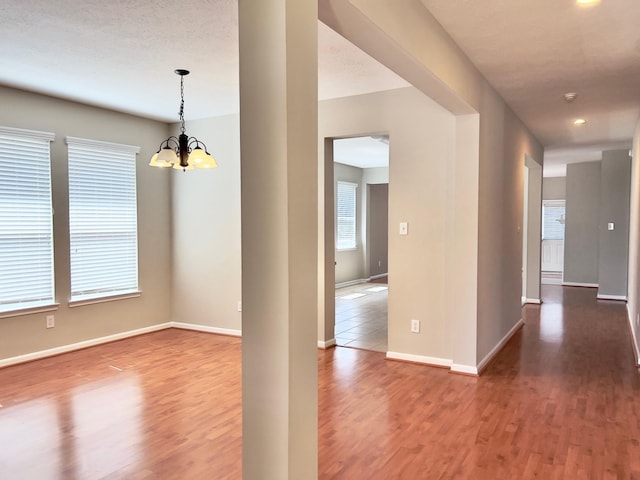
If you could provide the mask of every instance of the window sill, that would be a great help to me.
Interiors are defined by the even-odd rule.
[[[347,248],[336,248],[337,251],[342,252],[355,251],[359,249],[356,247],[349,247]]]
[[[40,305],[14,309],[0,312],[0,319],[26,315],[38,313],[54,311],[58,309],[59,305],[58,303],[52,303],[50,304]]]
[[[67,305],[71,308],[88,305],[108,302],[121,300],[140,297],[141,295],[141,291],[135,291],[126,293],[110,295],[106,296],[79,298],[75,300],[70,300]]]

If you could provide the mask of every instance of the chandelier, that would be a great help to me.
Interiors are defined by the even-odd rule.
[[[173,167],[174,169],[191,170],[194,168],[216,168],[217,164],[215,160],[208,152],[205,144],[194,137],[189,137],[185,132],[184,109],[184,77],[190,73],[188,70],[178,69],[174,72],[180,76],[180,85],[181,99],[179,113],[179,118],[181,123],[180,136],[171,136],[162,142],[158,150],[150,159],[149,166],[164,168]]]

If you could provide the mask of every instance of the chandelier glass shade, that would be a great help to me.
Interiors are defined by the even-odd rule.
[[[184,77],[190,73],[188,70],[179,69],[174,72],[180,76],[181,94],[181,100],[179,114],[181,125],[180,135],[176,136],[171,136],[162,142],[158,150],[150,159],[149,166],[164,168],[168,168],[172,167],[184,171],[196,168],[217,168],[217,163],[213,156],[208,152],[205,144],[194,137],[189,137],[185,132],[184,109]]]

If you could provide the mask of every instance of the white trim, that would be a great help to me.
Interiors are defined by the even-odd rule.
[[[102,150],[106,150],[137,154],[140,153],[141,147],[130,145],[87,139],[76,137],[66,136],[66,145],[74,145],[80,147],[97,148]]]
[[[52,311],[56,311],[59,307],[59,303],[48,303],[44,305],[27,307],[26,307],[3,311],[0,312],[0,319],[32,314]]]
[[[383,273],[378,275],[370,276],[368,279],[369,281],[374,280],[380,278],[387,277],[388,275],[388,273]]]
[[[635,334],[635,329],[633,325],[633,320],[631,316],[631,313],[629,309],[629,304],[626,305],[628,323],[629,321],[629,326],[631,330],[632,342],[633,347],[636,366],[640,367],[640,352],[636,341]]]
[[[473,375],[477,376],[478,374],[478,369],[479,368],[470,366],[458,364],[452,364],[451,368],[451,372],[459,373],[464,374]]]
[[[104,294],[100,296],[94,296],[85,298],[81,298],[81,297],[75,300],[71,298],[68,302],[68,307],[73,308],[89,305],[114,301],[126,299],[136,298],[140,297],[142,292],[139,290],[131,292],[117,294]]]
[[[21,355],[4,359],[0,359],[0,367],[4,367],[17,364],[44,358],[90,347],[139,335],[166,329],[172,327],[171,322],[160,324],[129,331],[106,336],[62,346]]]
[[[8,127],[4,127],[0,126],[0,135],[18,137],[23,137],[31,139],[49,141],[51,142],[55,140],[55,134],[50,132],[37,131],[17,128]]]
[[[318,348],[323,349],[327,349],[336,346],[336,342],[335,338],[333,338],[326,341],[324,341],[318,340]]]
[[[598,288],[599,284],[588,283],[572,282],[567,282],[563,281],[562,284],[564,286],[585,287],[594,288]]]
[[[337,289],[355,285],[364,283],[368,283],[368,279],[360,278],[362,279],[358,279],[340,283],[335,284],[335,289]]]
[[[563,285],[563,283],[561,279],[557,278],[552,278],[542,277],[541,280],[541,284],[544,285]]]
[[[506,344],[511,338],[525,323],[521,317],[516,323],[498,343],[482,360],[477,366],[476,373],[483,370],[487,365],[497,354]]]
[[[394,360],[400,360],[410,362],[417,363],[434,366],[451,367],[453,363],[453,361],[449,359],[445,359],[436,357],[432,357],[419,355],[407,354],[398,352],[394,352],[388,351],[386,354],[386,358]]]
[[[542,303],[541,299],[537,298],[538,299],[526,298],[524,300],[525,305],[526,304],[542,304]]]
[[[241,330],[237,329],[229,329],[210,326],[204,325],[187,323],[179,322],[169,322],[170,327],[186,330],[196,331],[238,337],[242,336]]]
[[[622,295],[614,295],[598,294],[596,299],[607,300],[627,301],[627,296]]]

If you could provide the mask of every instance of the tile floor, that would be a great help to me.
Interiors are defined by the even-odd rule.
[[[387,352],[387,300],[388,288],[386,284],[378,283],[363,283],[357,285],[336,289],[336,296],[335,300],[336,310],[335,333],[336,344],[340,346],[352,347],[383,352]]]

